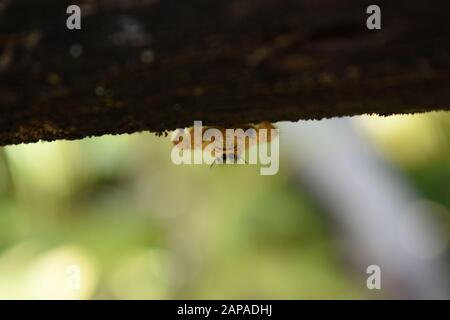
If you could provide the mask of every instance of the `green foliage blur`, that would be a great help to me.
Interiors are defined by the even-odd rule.
[[[332,223],[319,204],[291,178],[291,171],[284,158],[289,156],[289,150],[281,150],[281,169],[277,176],[260,176],[258,166],[216,166],[210,169],[207,165],[177,166],[170,161],[171,144],[168,138],[160,138],[148,133],[107,137],[12,146],[0,149],[0,299],[24,298],[29,299],[235,299],[370,298],[374,295],[365,288],[364,273],[352,272],[339,254],[339,247],[332,231]],[[423,198],[436,204],[439,217],[450,231],[450,115],[445,113],[386,118],[358,117],[353,121],[367,134],[382,156],[399,168]],[[80,277],[79,287],[70,284],[78,268]]]

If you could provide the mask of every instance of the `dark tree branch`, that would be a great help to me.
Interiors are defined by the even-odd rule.
[[[382,30],[372,32],[366,28],[366,8],[372,1],[358,0],[108,0],[66,2],[59,0],[0,0],[0,145],[56,139],[73,139],[109,133],[128,133],[145,130],[156,132],[192,125],[194,120],[202,120],[206,124],[226,125],[263,120],[271,121],[307,119],[371,113],[386,114],[419,112],[443,109],[450,110],[450,4],[448,0],[421,1],[381,0],[376,2],[382,9]],[[71,31],[66,28],[66,8],[71,3],[80,5],[83,13],[82,31]]]

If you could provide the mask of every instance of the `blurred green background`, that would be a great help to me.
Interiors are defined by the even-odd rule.
[[[0,149],[0,298],[51,299],[161,299],[184,298],[197,299],[264,298],[271,299],[336,298],[343,299],[381,297],[365,289],[365,274],[354,273],[342,259],[333,236],[331,223],[318,204],[293,181],[290,167],[285,163],[290,151],[281,149],[280,172],[274,176],[260,176],[258,166],[175,166],[170,160],[171,144],[169,138],[158,138],[148,132],[130,135],[108,136],[81,140],[11,146]],[[419,115],[383,118],[366,116],[353,118],[355,125],[361,127],[382,156],[399,168],[420,195],[440,208],[436,214],[450,234],[450,113],[431,113]],[[68,283],[73,265],[80,269],[80,286],[74,290]]]

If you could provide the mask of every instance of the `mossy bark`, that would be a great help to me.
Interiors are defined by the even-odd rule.
[[[191,126],[195,119],[210,125],[228,125],[265,120],[272,121],[308,119],[374,113],[385,115],[450,109],[450,2],[446,0],[424,1],[384,0],[376,1],[382,10],[382,29],[371,31],[366,28],[366,9],[372,2],[363,0],[190,0],[66,1],[56,0],[0,1],[0,145],[59,139],[76,139],[94,135],[128,133],[146,130],[159,133],[179,127]],[[66,9],[69,4],[79,4],[82,9],[82,30],[66,29]]]

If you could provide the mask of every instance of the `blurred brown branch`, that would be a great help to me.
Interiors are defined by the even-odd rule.
[[[65,26],[67,2],[56,0],[26,1],[0,1],[0,145],[56,139],[73,139],[110,133],[128,133],[145,130],[156,132],[192,125],[194,120],[201,120],[206,124],[232,124],[265,120],[273,121],[307,119],[372,113],[385,114],[419,112],[442,109],[450,111],[450,2],[437,0],[432,3],[420,1],[376,1],[382,10],[382,30],[371,31],[366,28],[366,9],[370,2],[358,0],[296,0],[189,0],[74,1],[83,8],[82,30],[70,31]]]

